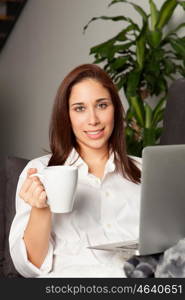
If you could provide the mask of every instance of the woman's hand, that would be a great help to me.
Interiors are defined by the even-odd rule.
[[[35,168],[29,168],[27,172],[27,176],[20,190],[19,195],[24,201],[33,207],[39,208],[43,208],[48,207],[47,202],[46,204],[47,198],[47,196],[43,185],[39,178],[35,176],[33,177],[31,177],[29,176],[37,172],[37,169]]]

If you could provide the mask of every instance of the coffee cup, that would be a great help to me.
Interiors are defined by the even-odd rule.
[[[39,177],[44,186],[47,196],[47,202],[50,208],[53,213],[67,213],[71,212],[73,208],[76,190],[78,178],[78,169],[73,166],[47,166],[39,173],[32,174],[30,177],[34,177],[35,176]]]

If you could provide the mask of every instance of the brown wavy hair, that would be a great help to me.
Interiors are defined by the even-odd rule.
[[[58,89],[53,108],[50,125],[49,132],[50,150],[51,148],[52,155],[47,166],[59,165],[63,165],[68,157],[72,149],[75,148],[78,152],[78,147],[75,136],[73,132],[69,115],[69,98],[73,86],[83,80],[90,78],[96,80],[101,83],[103,87],[109,91],[114,108],[114,127],[111,135],[109,139],[109,148],[114,152],[116,169],[127,179],[135,183],[140,183],[141,173],[140,169],[136,165],[134,160],[126,154],[126,146],[124,128],[124,120],[125,112],[116,88],[108,74],[98,66],[94,64],[83,64],[72,70],[64,79]]]

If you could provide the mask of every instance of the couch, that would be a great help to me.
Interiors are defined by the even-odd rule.
[[[181,144],[185,144],[185,78],[180,78],[176,80],[175,80],[170,87],[168,93],[167,103],[165,109],[163,123],[163,132],[160,139],[160,145]]]
[[[16,270],[11,259],[9,249],[9,244],[8,240],[10,228],[13,218],[15,214],[15,198],[16,188],[19,176],[21,172],[28,162],[30,160],[16,157],[6,157],[4,165],[0,167],[0,277],[22,277]]]

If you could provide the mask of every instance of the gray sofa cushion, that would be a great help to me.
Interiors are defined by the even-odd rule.
[[[160,144],[162,145],[173,144],[185,144],[185,89],[185,78],[180,78],[173,82],[169,89],[167,102],[164,115],[163,130],[163,132],[160,139]]]
[[[8,157],[6,160],[5,168],[6,172],[6,192],[5,213],[5,242],[4,261],[3,266],[4,272],[4,276],[7,277],[18,277],[20,276],[16,270],[15,270],[9,251],[9,243],[8,241],[10,228],[13,218],[15,214],[15,197],[17,184],[19,177],[19,176],[23,169],[25,167],[29,160],[21,158],[13,157]]]

